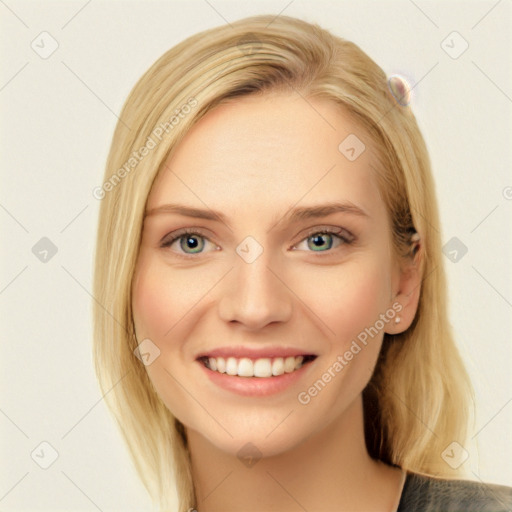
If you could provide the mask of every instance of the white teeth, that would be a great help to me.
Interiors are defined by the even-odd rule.
[[[252,377],[253,375],[253,363],[250,359],[246,358],[241,358],[238,364],[238,370],[237,374],[240,376],[245,377]]]
[[[295,358],[293,357],[287,357],[284,361],[284,369],[285,373],[290,373],[294,371],[295,369]]]
[[[278,376],[284,374],[284,362],[283,358],[277,358],[273,360],[272,367],[272,373],[274,376]]]
[[[259,359],[254,362],[254,377],[272,377],[272,370],[271,359],[264,358],[266,359]]]
[[[262,358],[254,360],[247,358],[238,359],[234,357],[230,357],[226,359],[221,357],[210,357],[204,360],[206,366],[211,370],[221,373],[226,373],[231,376],[250,377],[257,377],[264,378],[274,376],[279,376],[285,373],[291,373],[296,370],[300,369],[303,365],[304,357],[300,356],[295,357],[290,356],[285,358],[280,357],[274,358]]]
[[[216,366],[217,366],[216,370],[221,373],[225,373],[226,371],[226,362],[224,358],[220,357],[218,358],[211,358],[208,360],[210,361],[213,359],[215,360],[216,359]],[[210,366],[211,369],[213,370],[214,369]]]
[[[233,376],[238,374],[238,360],[233,357],[229,357],[226,362],[226,373]]]

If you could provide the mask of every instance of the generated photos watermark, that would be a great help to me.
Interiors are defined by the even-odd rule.
[[[163,140],[164,136],[174,129],[181,121],[180,120],[184,118],[197,106],[198,102],[194,97],[190,97],[181,107],[176,109],[173,116],[167,121],[158,124],[153,130],[150,136],[148,136],[145,143],[139,148],[133,152],[129,159],[100,186],[95,187],[92,192],[93,197],[98,200],[104,199],[107,193],[115,189],[118,184],[135,169],[140,162]]]
[[[333,364],[306,390],[300,392],[297,397],[299,402],[303,405],[309,404],[313,398],[317,396],[326,386],[330,382],[367,346],[369,341],[379,334],[389,322],[395,318],[398,313],[402,311],[403,307],[401,303],[395,302],[386,312],[379,315],[379,319],[375,321],[373,325],[366,328],[357,335],[356,339],[352,340],[350,347],[342,354],[339,354]]]

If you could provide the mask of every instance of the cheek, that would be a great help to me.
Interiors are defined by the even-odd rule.
[[[165,343],[173,338],[173,330],[179,328],[180,323],[185,322],[189,316],[193,316],[193,309],[208,292],[208,280],[200,279],[201,269],[194,273],[193,279],[187,270],[170,272],[168,267],[152,258],[141,255],[138,263],[136,276],[134,280],[132,296],[132,304],[134,320],[139,340],[147,337]]]
[[[391,291],[389,276],[386,272],[386,265],[377,259],[369,259],[365,261],[362,257],[356,263],[346,266],[329,278],[325,276],[321,281],[322,287],[315,287],[316,292],[310,296],[311,309],[319,311],[322,322],[330,328],[324,331],[330,343],[324,358],[324,363],[318,369],[311,381],[312,388],[302,390],[307,394],[313,390],[311,402],[315,416],[333,419],[351,403],[363,390],[372,376],[382,343],[382,329],[375,329],[381,315],[387,311]],[[315,382],[325,382],[325,387],[320,386],[321,391],[317,392]]]
[[[149,338],[154,340],[162,338],[171,327],[174,319],[172,312],[175,306],[174,294],[176,290],[166,286],[165,279],[158,279],[158,275],[154,272],[142,261],[139,265],[133,288],[132,299],[132,304],[134,320],[138,340],[145,338]]]
[[[141,252],[132,288],[132,308],[138,343],[148,337],[158,348],[161,354],[145,369],[158,395],[175,417],[185,423],[188,416],[186,404],[189,404],[189,398],[178,382],[185,382],[182,373],[187,361],[184,351],[185,345],[180,341],[193,315],[193,306],[198,302],[200,293],[184,275],[176,272],[171,273],[166,266]]]
[[[309,281],[315,284],[308,287],[308,304],[328,328],[325,334],[340,348],[367,327],[374,325],[380,314],[384,313],[389,305],[389,300],[391,289],[389,276],[386,272],[386,265],[372,258],[360,259],[321,274],[316,271]]]

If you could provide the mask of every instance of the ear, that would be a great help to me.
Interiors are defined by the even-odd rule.
[[[400,318],[400,322],[391,321],[386,327],[385,332],[389,334],[398,334],[407,330],[413,322],[418,306],[421,289],[421,278],[420,263],[423,251],[421,245],[418,245],[417,250],[408,259],[397,266],[397,270],[393,280],[393,298],[389,306],[397,312],[395,319]]]

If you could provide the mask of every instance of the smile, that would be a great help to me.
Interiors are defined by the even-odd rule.
[[[252,359],[245,357],[240,358],[232,357],[205,357],[199,358],[206,368],[215,372],[232,376],[265,378],[272,377],[277,377],[287,373],[292,373],[300,369],[304,365],[316,358],[316,356],[309,355],[301,356],[296,356]]]

